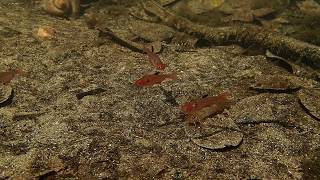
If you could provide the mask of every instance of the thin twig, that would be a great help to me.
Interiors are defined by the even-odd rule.
[[[115,42],[119,44],[132,50],[133,51],[142,53],[143,51],[143,45],[141,45],[137,43],[127,40],[124,39],[118,36],[112,31],[108,28],[106,28],[96,27],[100,34],[100,36],[104,36],[109,37]]]

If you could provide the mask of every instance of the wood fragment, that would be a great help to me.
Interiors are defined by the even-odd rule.
[[[231,26],[223,27],[210,27],[194,23],[185,18],[179,16],[164,8],[153,0],[151,0],[144,3],[144,8],[146,11],[155,15],[161,19],[163,23],[178,30],[202,39],[205,39],[216,44],[228,44],[232,43],[244,46],[255,45],[268,49],[273,53],[279,56],[292,59],[303,62],[314,69],[320,69],[320,47],[286,36],[280,34],[263,28],[258,26],[252,25]]]
[[[97,26],[95,29],[99,31],[99,36],[102,37],[107,37],[109,38],[116,43],[129,49],[133,51],[141,53],[145,53],[143,50],[145,44],[140,44],[126,39],[119,36],[110,29],[106,27],[103,27]],[[157,53],[159,53],[162,49],[162,47],[161,42],[159,45],[159,41],[157,41],[150,43],[150,46],[155,47],[156,47],[154,52]]]
[[[96,87],[96,88],[88,90],[85,90],[76,94],[77,99],[79,100],[86,96],[99,94],[100,93],[107,91],[106,89],[100,87]]]
[[[31,117],[39,116],[47,112],[45,111],[35,111],[31,112],[15,112],[13,115],[13,120],[19,120],[25,118],[33,118]]]
[[[107,37],[111,38],[111,40],[121,45],[122,46],[126,47],[133,51],[143,53],[143,45],[141,45],[137,43],[127,40],[124,39],[116,35],[111,29],[104,27],[105,28],[100,27],[96,27],[96,28],[99,32],[99,36],[102,37]]]

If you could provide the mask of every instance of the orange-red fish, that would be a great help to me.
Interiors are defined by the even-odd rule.
[[[230,102],[229,100],[223,101],[225,100],[214,103],[212,105],[208,106],[196,111],[192,111],[192,112],[187,114],[186,119],[187,123],[190,125],[201,125],[201,121],[202,123],[207,117],[212,116],[213,116],[222,112],[223,112],[223,110],[229,106]]]
[[[174,79],[178,76],[177,75],[176,73],[172,73],[170,74],[160,74],[146,75],[142,77],[142,78],[135,81],[135,84],[140,87],[149,86],[151,86],[155,84],[158,84],[167,79]]]
[[[12,79],[16,77],[17,75],[21,75],[23,72],[23,71],[19,69],[14,69],[16,70],[10,70],[6,72],[0,72],[0,83],[6,85],[10,83]]]
[[[228,103],[231,101],[231,94],[228,92],[224,92],[216,96],[210,96],[203,98],[191,101],[192,102],[185,103],[185,104],[181,106],[181,110],[185,113],[189,114],[207,107],[214,105],[218,106],[218,107]]]
[[[143,50],[147,55],[149,59],[153,66],[154,66],[158,69],[160,70],[164,70],[166,66],[160,59],[160,57],[158,55],[148,48],[144,46],[143,49]]]

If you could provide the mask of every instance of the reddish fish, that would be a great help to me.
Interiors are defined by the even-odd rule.
[[[223,110],[229,106],[230,102],[229,100],[225,101],[221,101],[216,103],[211,104],[213,105],[208,106],[196,111],[192,111],[192,112],[187,114],[186,119],[189,125],[201,125],[202,122],[205,121],[206,118],[210,116],[213,116],[222,112],[223,112]]]
[[[144,51],[147,55],[149,59],[153,66],[154,66],[158,69],[160,70],[164,70],[166,66],[163,62],[162,64],[162,61],[161,61],[159,56],[151,50],[144,46],[143,49],[143,53]]]
[[[14,79],[17,75],[21,75],[23,72],[23,71],[19,69],[14,69],[16,70],[10,70],[6,72],[0,72],[0,83],[6,85],[10,83],[12,79]]]
[[[224,92],[216,96],[210,96],[203,98],[191,101],[192,102],[185,103],[185,104],[181,106],[181,110],[185,113],[189,114],[207,107],[214,105],[218,106],[223,106],[231,101],[231,94],[228,92]]]
[[[155,84],[158,84],[167,79],[174,79],[178,76],[177,75],[176,73],[172,73],[170,74],[160,74],[146,75],[142,77],[142,78],[135,81],[135,84],[140,87],[149,86],[151,86]]]

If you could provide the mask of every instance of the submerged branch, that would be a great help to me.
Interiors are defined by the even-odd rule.
[[[286,36],[280,34],[263,28],[258,26],[250,25],[235,26],[221,27],[214,28],[203,25],[196,24],[192,22],[185,18],[179,16],[164,8],[153,0],[151,0],[144,3],[144,9],[149,12],[159,17],[166,25],[174,28],[178,30],[197,37],[203,39],[205,39],[213,43],[218,44],[226,44],[231,43],[238,44],[243,46],[256,45],[267,49],[273,53],[286,58],[294,59],[303,63],[315,69],[320,69],[320,47]]]
[[[96,28],[99,32],[99,36],[104,36],[109,37],[115,42],[122,46],[126,47],[132,50],[133,51],[142,53],[143,51],[143,46],[134,42],[127,40],[118,36],[112,31],[108,28],[106,28],[96,27]]]

